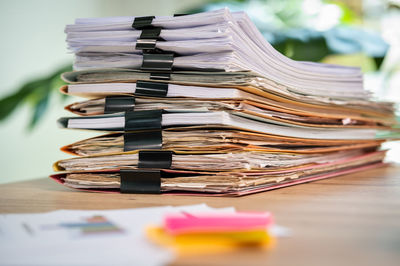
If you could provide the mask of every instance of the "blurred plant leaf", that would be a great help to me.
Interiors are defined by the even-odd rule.
[[[339,1],[326,1],[326,3],[331,3],[339,7],[340,7],[341,11],[342,11],[342,15],[340,19],[340,22],[343,24],[352,24],[352,25],[356,24],[360,24],[362,21],[360,17],[344,3],[343,3]]]
[[[28,82],[23,85],[14,92],[1,99],[0,100],[0,121],[6,119],[15,109],[24,104],[29,104],[32,108],[32,116],[28,128],[31,129],[37,124],[47,109],[49,100],[52,92],[58,89],[63,83],[60,77],[61,73],[72,70],[72,66],[68,65],[58,69],[53,73],[45,77],[39,78]]]
[[[33,128],[42,116],[46,110],[47,108],[50,96],[50,93],[45,93],[42,98],[38,100],[35,104],[34,109],[28,128],[31,129]]]
[[[345,4],[339,1],[319,1],[324,5],[335,5],[341,10],[342,14],[337,25],[325,30],[318,30],[314,27],[307,24],[307,21],[312,18],[312,15],[307,15],[303,9],[303,1],[299,0],[278,1],[270,0],[236,1],[238,0],[216,0],[193,10],[189,10],[185,13],[199,12],[213,10],[220,8],[227,7],[234,11],[245,11],[271,45],[281,53],[295,60],[308,61],[320,61],[328,55],[362,53],[375,61],[377,70],[379,69],[389,47],[385,41],[377,34],[352,26],[359,24],[360,18]]]
[[[361,68],[363,72],[367,72],[376,71],[376,64],[373,58],[367,57],[365,54],[361,53],[357,53],[355,54],[348,54],[344,55],[338,54],[326,56],[322,61],[322,63],[335,64],[357,67],[361,67]]]

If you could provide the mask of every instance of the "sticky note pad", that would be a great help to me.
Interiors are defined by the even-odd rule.
[[[207,232],[221,232],[248,231],[260,229],[266,230],[268,226],[272,224],[273,221],[271,213],[265,212],[258,213],[246,212],[238,212],[234,213],[195,213],[197,214],[181,213],[167,214],[164,218],[164,229],[170,234],[174,235],[186,233]]]
[[[269,248],[273,246],[274,242],[274,238],[265,230],[260,230],[242,231],[238,232],[232,231],[208,233],[184,233],[176,235],[169,234],[161,227],[150,227],[146,229],[148,237],[153,241],[158,244],[172,248],[178,252],[186,254],[192,253],[196,254],[203,253],[213,253],[234,251],[239,248],[245,247],[258,248]]]

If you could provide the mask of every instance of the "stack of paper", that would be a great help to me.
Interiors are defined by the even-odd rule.
[[[131,193],[193,193],[205,195],[242,195],[311,181],[381,166],[386,152],[379,149],[382,142],[400,137],[393,103],[374,101],[369,92],[364,90],[362,74],[359,68],[294,61],[280,54],[263,38],[246,14],[223,9],[199,14],[169,17],[124,17],[77,19],[75,24],[66,26],[68,49],[75,54],[74,71],[62,74],[68,85],[61,87],[61,93],[87,98],[64,108],[78,116],[59,118],[59,125],[63,128],[108,131],[108,134],[84,140],[62,147],[63,151],[79,157],[55,162],[54,169],[61,172],[51,177],[69,187],[86,190]]]

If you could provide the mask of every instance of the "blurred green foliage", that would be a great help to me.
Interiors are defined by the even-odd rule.
[[[202,6],[188,11],[188,13],[203,12],[227,7],[232,11],[245,11],[267,40],[281,53],[295,60],[317,62],[330,55],[362,53],[374,60],[376,69],[379,69],[388,49],[388,45],[378,34],[362,29],[358,25],[361,21],[360,17],[343,3],[336,1],[310,0],[287,0],[283,1],[269,0],[252,0],[248,1],[236,0],[224,1],[226,0],[216,0]]]
[[[24,84],[13,93],[1,99],[0,100],[0,120],[4,120],[6,118],[16,109],[20,106],[26,104],[30,106],[32,110],[32,115],[27,128],[31,129],[36,125],[47,109],[52,92],[64,84],[60,77],[61,73],[72,70],[72,66],[68,65],[58,69],[53,73],[52,73],[47,76],[35,79]],[[65,95],[59,94],[63,99]]]

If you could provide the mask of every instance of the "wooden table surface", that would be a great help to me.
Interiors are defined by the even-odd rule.
[[[205,203],[213,207],[223,207],[234,206],[239,210],[272,211],[278,224],[291,229],[291,236],[278,239],[275,248],[265,251],[251,249],[236,251],[235,253],[201,256],[180,256],[172,265],[382,265],[400,265],[400,166],[392,165],[368,171],[352,174],[238,198],[196,197],[160,195],[148,195],[106,194],[78,192],[64,187],[47,178],[15,183],[0,185],[0,213],[44,212],[59,209],[113,209],[145,207],[167,205],[184,205]]]

